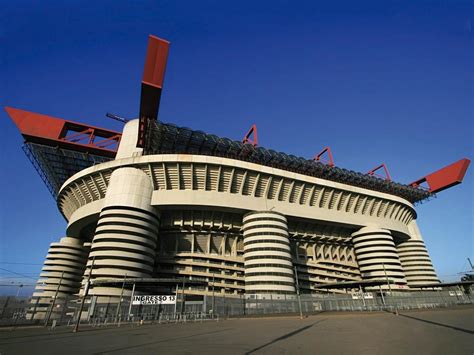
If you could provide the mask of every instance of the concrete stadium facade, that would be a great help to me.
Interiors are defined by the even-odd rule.
[[[52,244],[34,295],[44,300],[57,292],[64,296],[82,293],[87,277],[94,281],[113,278],[170,278],[185,277],[206,282],[205,286],[189,286],[184,290],[185,294],[208,296],[214,293],[228,297],[255,294],[295,294],[295,276],[302,293],[316,293],[320,284],[385,278],[393,283],[392,287],[402,291],[439,282],[416,223],[416,214],[413,204],[404,198],[391,194],[240,160],[195,154],[161,154],[143,155],[142,149],[136,147],[138,120],[126,123],[115,160],[95,165],[74,175],[64,183],[57,197],[58,208],[68,222],[66,237]],[[89,295],[109,301],[132,294],[129,288],[94,285],[89,290]]]

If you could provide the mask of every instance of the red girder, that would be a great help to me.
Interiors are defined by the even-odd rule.
[[[424,177],[415,181],[410,184],[413,187],[417,187],[421,184],[425,182],[428,184],[430,192],[435,193],[442,191],[453,186],[457,185],[461,183],[470,164],[470,159],[465,158],[456,162],[427,175]]]
[[[66,141],[68,141],[74,143],[80,142],[84,137],[85,136],[89,137],[88,143],[86,144],[92,144],[94,139],[94,129],[90,128],[87,128],[87,129],[81,132],[74,133],[70,135],[63,138],[62,139]]]
[[[250,144],[254,146],[255,147],[257,147],[258,143],[258,135],[257,128],[256,124],[253,124],[247,133],[244,137],[242,141],[242,143],[246,144]],[[251,140],[250,138],[252,135],[253,133],[253,137]]]
[[[390,174],[387,167],[385,163],[383,163],[371,170],[366,174],[371,175],[386,179],[388,181],[392,181],[391,178]],[[384,172],[385,172],[385,176],[378,174],[374,173],[377,171],[383,168]]]
[[[158,115],[163,84],[169,48],[170,42],[151,35],[149,37],[142,81],[141,86],[140,109],[139,116],[139,129],[137,143],[137,147],[146,148],[148,134],[151,121],[156,120]]]
[[[92,153],[98,155],[110,157],[114,158],[120,141],[121,133],[80,123],[9,107],[4,108],[16,125],[27,142],[37,143],[52,146],[58,146],[73,150]]]
[[[332,167],[335,165],[332,153],[330,147],[328,147],[330,146],[326,147],[318,154],[314,156],[313,160],[319,162],[326,164]],[[321,158],[324,154],[325,153],[327,153],[328,159],[323,161]]]

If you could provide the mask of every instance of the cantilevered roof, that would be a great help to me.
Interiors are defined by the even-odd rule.
[[[26,141],[23,146],[23,150],[54,198],[56,197],[62,185],[68,178],[81,171],[91,166],[111,160],[112,158],[91,153],[79,151],[62,147],[33,143]]]
[[[413,203],[429,198],[433,193],[418,186],[405,185],[374,176],[357,172],[261,147],[236,141],[200,131],[165,123],[153,121],[146,146],[145,154],[189,154],[218,156],[241,160],[324,179],[399,196]],[[48,188],[55,197],[63,183],[74,174],[93,165],[113,159],[121,137],[121,133],[13,108],[5,108],[20,130],[25,140],[24,150]]]
[[[260,147],[255,147],[251,145],[199,131],[167,123],[155,122],[150,137],[149,149],[145,154],[168,154],[173,153],[218,156],[241,160],[303,174],[346,184],[395,195],[403,198],[413,203],[429,198],[432,194],[427,190],[386,180],[378,177],[356,172],[342,168],[328,165],[312,160]]]

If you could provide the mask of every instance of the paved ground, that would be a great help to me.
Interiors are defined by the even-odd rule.
[[[84,329],[78,333],[71,333],[71,329],[46,330],[42,328],[7,330],[0,330],[0,355],[21,354],[65,354],[69,355],[80,354],[247,354],[441,354],[474,354],[474,307],[445,310],[403,312],[399,316],[388,313],[323,313],[300,320],[296,317],[228,320],[198,323],[131,326],[127,325],[120,328],[98,329]]]

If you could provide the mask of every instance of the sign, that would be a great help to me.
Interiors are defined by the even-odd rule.
[[[176,296],[174,295],[142,295],[140,296],[133,296],[133,299],[132,304],[135,305],[154,305],[171,304],[175,304],[176,302]]]
[[[368,292],[362,294],[364,299],[372,299],[374,298],[372,293]],[[352,295],[352,299],[362,299],[361,297],[361,293],[353,293]]]

